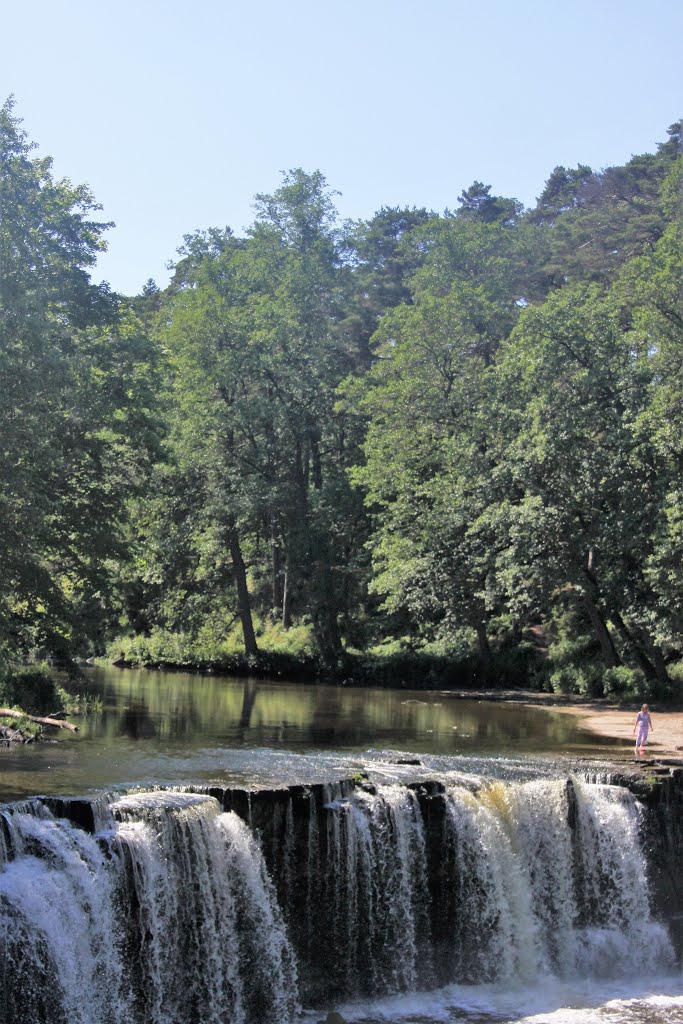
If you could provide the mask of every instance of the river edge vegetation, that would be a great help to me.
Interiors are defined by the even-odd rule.
[[[476,181],[443,214],[421,208],[382,208],[371,220],[338,223],[333,192],[320,172],[289,171],[274,194],[255,196],[255,221],[241,238],[226,226],[186,234],[167,289],[148,281],[138,296],[120,296],[89,278],[108,228],[88,187],[53,178],[50,158],[37,157],[10,100],[0,110],[0,473],[3,479],[0,548],[0,692],[16,692],[17,664],[105,657],[119,663],[407,686],[515,685],[620,699],[679,697],[683,680],[683,304],[681,300],[681,124],[673,124],[655,153],[638,155],[619,168],[555,167],[532,210]]]

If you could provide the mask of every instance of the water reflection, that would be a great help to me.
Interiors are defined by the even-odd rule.
[[[97,787],[156,782],[167,784],[253,772],[261,750],[309,754],[313,752],[360,752],[373,748],[457,757],[539,755],[596,752],[596,739],[578,730],[574,717],[519,705],[460,699],[449,692],[390,691],[138,670],[96,668],[76,688],[102,698],[103,712],[82,718],[79,735],[59,734],[52,743],[0,752],[0,800],[36,793],[81,792]]]
[[[90,690],[103,698],[105,713],[85,720],[84,736],[125,736],[132,739],[192,740],[201,734],[256,746],[279,741],[348,748],[383,739],[393,744],[419,741],[426,749],[445,751],[469,747],[521,745],[548,751],[572,744],[586,745],[590,742],[578,732],[575,722],[567,716],[514,704],[462,700],[449,693],[419,693],[247,680],[137,670],[95,669],[90,680]]]

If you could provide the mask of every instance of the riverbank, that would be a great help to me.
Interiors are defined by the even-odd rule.
[[[633,754],[633,724],[641,702],[623,706],[606,699],[593,699],[579,695],[518,688],[515,684],[527,668],[521,659],[510,658],[506,673],[497,673],[497,678],[505,680],[503,688],[480,689],[477,685],[480,667],[475,659],[455,665],[452,659],[404,652],[384,657],[376,655],[352,658],[346,668],[351,673],[337,682],[342,686],[424,690],[455,695],[471,700],[490,700],[520,703],[574,716],[583,731],[624,741],[624,754]],[[168,662],[145,662],[144,658],[120,656],[113,664],[120,668],[153,668],[169,671],[195,672],[199,674],[215,673],[240,677],[260,676],[276,680],[284,678],[303,683],[320,679],[323,671],[310,659],[287,653],[267,651],[261,654],[258,666],[241,654],[230,664],[209,667]],[[655,700],[651,704],[653,729],[648,740],[648,754],[657,757],[674,757],[683,761],[683,705],[658,708]],[[456,686],[442,684],[454,678],[458,679]]]
[[[378,648],[366,651],[345,651],[334,665],[327,665],[317,651],[309,627],[295,627],[287,631],[272,626],[258,638],[260,646],[257,654],[248,656],[232,636],[220,647],[203,646],[188,635],[175,634],[157,629],[149,636],[121,637],[110,645],[106,659],[97,660],[122,668],[140,668],[268,679],[286,679],[297,682],[333,682],[341,685],[395,689],[425,690],[462,688],[476,690],[495,680],[497,687],[518,688],[528,685],[534,659],[528,650],[514,649],[494,652],[486,665],[477,653],[458,657],[421,650]]]
[[[634,742],[632,731],[637,708],[626,710],[610,706],[591,704],[556,706],[554,710],[577,716],[580,729],[596,734],[623,740],[626,749],[631,752]],[[660,710],[654,705],[652,709],[652,730],[648,739],[647,752],[651,757],[676,757],[683,760],[683,710]]]
[[[580,729],[596,735],[623,740],[625,753],[632,753],[634,741],[632,733],[634,721],[640,705],[622,707],[609,702],[581,700],[557,694],[538,693],[530,690],[486,690],[476,692],[463,690],[459,694],[462,698],[517,703],[574,716]],[[659,709],[657,703],[651,703],[652,727],[647,746],[648,754],[655,757],[672,757],[683,760],[683,709],[679,706]]]

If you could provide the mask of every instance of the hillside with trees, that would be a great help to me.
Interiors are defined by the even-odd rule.
[[[0,112],[0,418],[1,424],[0,657],[5,668],[43,658],[62,662],[106,654],[122,662],[411,685],[521,684],[559,691],[625,697],[679,694],[683,678],[683,429],[682,172],[680,121],[653,154],[636,155],[622,168],[555,167],[533,209],[476,181],[445,212],[383,207],[370,221],[339,222],[332,191],[320,171],[291,170],[273,194],[255,196],[255,220],[243,237],[215,226],[186,235],[164,291],[150,280],[138,296],[119,296],[89,278],[108,229],[88,188],[53,179],[50,159],[37,157],[9,101]]]

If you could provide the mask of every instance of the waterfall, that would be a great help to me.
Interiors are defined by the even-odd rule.
[[[0,951],[2,966],[0,1007],[5,999],[3,1022],[30,1019],[49,1024],[118,1024],[123,1020],[152,1024],[256,1024],[270,1019],[285,1024],[298,1016],[296,968],[281,916],[257,843],[246,825],[233,813],[222,813],[214,798],[192,794],[154,792],[127,796],[110,804],[110,828],[95,838],[45,812],[12,814],[13,852],[0,877]]]
[[[31,1020],[53,1024],[91,1024],[95,1021],[110,1024],[127,1019],[129,1003],[125,989],[119,945],[120,932],[112,898],[112,887],[105,854],[94,838],[62,821],[55,820],[46,812],[35,814],[20,811],[11,817],[9,860],[0,875],[0,1002],[5,1021]]]
[[[428,959],[428,948],[421,948],[426,936],[428,921],[426,901],[426,841],[424,827],[416,794],[404,786],[380,786],[374,794],[358,790],[348,799],[331,801],[324,806],[327,820],[325,842],[327,857],[311,880],[319,892],[329,925],[317,930],[317,947],[326,951],[328,981],[339,991],[377,993],[410,990],[430,978],[426,962],[420,970],[420,953]]]
[[[495,783],[474,794],[457,786],[447,790],[444,847],[451,864],[455,970],[448,980],[497,981],[553,975],[564,978],[574,975],[611,977],[647,972],[671,963],[672,951],[666,930],[651,918],[645,857],[640,847],[637,803],[629,791],[615,787],[539,781],[511,788]]]
[[[667,931],[652,913],[640,804],[627,789],[564,779],[509,783],[449,777],[441,782],[408,785],[330,784],[276,791],[174,791],[134,792],[87,802],[37,800],[0,808],[0,1023],[28,1019],[40,1024],[280,1024],[299,1020],[300,1006],[428,989],[452,983],[532,983],[543,978],[617,978],[672,966],[675,959]]]

